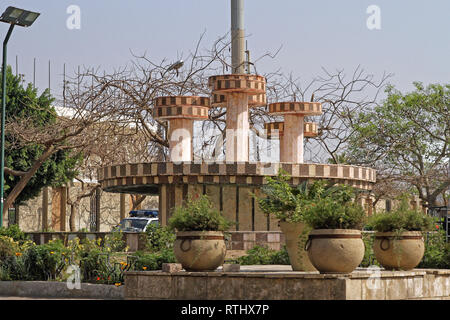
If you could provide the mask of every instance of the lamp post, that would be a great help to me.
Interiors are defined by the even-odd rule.
[[[11,24],[3,43],[3,52],[2,75],[2,98],[1,121],[1,142],[0,165],[0,227],[4,226],[3,225],[4,195],[4,155],[5,135],[4,131],[5,123],[6,99],[6,77],[7,55],[7,44],[15,25],[26,27],[31,26],[41,13],[33,12],[9,6],[0,17],[0,21]]]

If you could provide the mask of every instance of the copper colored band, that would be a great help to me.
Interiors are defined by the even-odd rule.
[[[419,240],[423,239],[423,236],[397,236],[399,237],[393,236],[376,236],[375,239],[380,240]]]
[[[345,234],[328,234],[330,235],[325,234],[321,234],[319,235],[309,235],[309,238],[312,239],[325,239],[329,238],[334,239],[334,238],[339,239],[362,239],[362,235],[361,234],[357,235]]]
[[[224,236],[210,236],[206,235],[204,236],[177,236],[176,239],[179,240],[224,240]]]

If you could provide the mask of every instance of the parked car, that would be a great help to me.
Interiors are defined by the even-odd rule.
[[[147,228],[150,224],[154,224],[158,225],[159,223],[158,214],[158,210],[134,210],[129,213],[130,216],[122,220],[119,225],[115,227],[115,230],[119,230],[123,232],[145,232]]]

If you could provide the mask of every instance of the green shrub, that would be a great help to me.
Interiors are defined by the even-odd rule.
[[[186,201],[185,205],[176,207],[172,216],[169,220],[168,224],[171,229],[175,229],[178,231],[224,231],[228,229],[231,223],[225,219],[218,210],[214,209],[210,200],[206,195],[202,195],[195,199],[190,198]]]
[[[28,274],[25,266],[23,257],[20,255],[16,256],[9,256],[5,258],[0,261],[0,281],[28,280],[29,280]]]
[[[22,243],[30,239],[28,237],[23,231],[20,230],[19,226],[14,224],[14,225],[9,226],[8,228],[2,227],[0,227],[0,236],[4,236],[12,238],[15,241]]]
[[[379,262],[376,259],[373,250],[373,243],[375,238],[375,234],[373,233],[367,233],[363,232],[362,235],[363,243],[364,241],[365,250],[363,259],[360,265],[360,267],[366,268],[372,266],[377,265],[375,266],[380,266]]]
[[[35,281],[40,280],[44,281],[49,280],[55,280],[61,273],[65,266],[65,257],[68,255],[69,251],[60,240],[52,241],[47,244],[38,246],[25,241],[20,247],[19,243],[8,237],[0,236],[0,267],[3,280],[26,280]]]
[[[80,259],[80,269],[82,281],[100,284],[119,284],[123,283],[123,278],[124,272],[131,269],[131,265],[129,262],[119,261],[115,261],[115,256],[109,252],[105,252],[99,248],[97,248],[84,253]]]
[[[246,255],[227,262],[236,263],[243,265],[273,265],[271,264],[290,265],[289,257],[285,246],[280,250],[273,250],[268,248],[264,246],[254,246],[253,248],[247,251]]]
[[[14,241],[14,239],[8,236],[6,236],[0,235],[0,261],[6,258],[6,257],[13,256],[20,251],[20,247],[18,242]]]
[[[315,191],[311,200],[304,204],[302,209],[304,222],[314,229],[362,229],[366,219],[366,214],[364,209],[355,201],[356,195],[355,191],[351,186],[331,184],[326,185],[321,181],[316,181],[313,185]]]
[[[288,253],[285,245],[284,245],[281,250],[274,250],[276,251],[272,253],[272,260],[270,264],[288,265],[292,264],[290,262]]]
[[[61,240],[53,240],[46,244],[29,247],[23,254],[23,261],[28,280],[39,281],[54,280],[58,277],[66,266],[66,259],[71,252],[66,248]]]
[[[288,182],[290,180],[290,176],[285,171],[280,170],[276,178],[266,177],[267,184],[262,187],[261,191],[265,196],[257,199],[259,206],[266,215],[273,215],[281,221],[290,222],[298,222],[302,221],[302,216],[300,211],[298,210],[301,206],[303,202],[309,198],[306,187],[306,182],[301,184],[296,188],[291,187]]]
[[[109,256],[108,248],[102,245],[101,239],[94,240],[90,240],[86,238],[81,241],[76,241],[72,243],[72,249],[79,261],[79,264],[82,282],[105,283],[111,280],[111,274],[114,274],[113,270],[108,270]]]
[[[115,233],[111,239],[105,239],[103,246],[101,238],[96,240],[83,239],[81,242],[77,239],[70,242],[71,250],[78,262],[80,268],[81,278],[82,282],[88,282],[100,284],[122,284],[123,280],[124,272],[131,269],[131,265],[128,261],[124,261],[125,254],[113,251],[123,247],[121,239],[121,233]]]
[[[92,248],[91,250],[85,251],[80,252],[80,258],[79,262],[81,277],[82,281],[87,282],[94,282],[99,276],[102,272],[104,268],[102,267],[100,259],[100,255],[103,253],[101,249],[97,248]]]
[[[163,263],[175,263],[176,259],[174,253],[172,249],[163,249],[156,252],[136,252],[133,256],[134,260],[133,265],[133,269],[137,271],[141,271],[146,270],[146,271],[155,270],[161,270]]]
[[[9,273],[7,269],[3,264],[4,263],[0,263],[0,281],[11,281]]]
[[[22,249],[18,242],[7,236],[0,236],[0,281],[21,280],[26,280],[26,272],[24,266],[22,254]]]
[[[406,199],[403,198],[398,208],[395,210],[388,212],[382,212],[374,214],[369,220],[368,226],[374,230],[381,232],[391,232],[414,231],[425,231],[432,230],[435,224],[433,218],[424,214],[417,210],[410,209]]]
[[[113,230],[111,233],[105,236],[104,245],[105,248],[111,252],[119,252],[126,251],[126,242],[123,237],[123,232],[120,230]]]
[[[322,180],[318,180],[311,184],[304,182],[295,187],[289,185],[290,176],[281,169],[276,178],[266,177],[267,183],[262,189],[264,197],[258,199],[259,206],[264,213],[273,215],[281,221],[292,222],[304,222],[315,229],[361,229],[365,221],[366,215],[364,209],[353,200],[356,195],[355,191],[351,186],[339,185]]]
[[[176,234],[169,228],[154,224],[147,225],[147,228],[145,234],[147,238],[146,251],[152,252],[156,252],[167,249],[173,249],[174,242],[176,238]]]
[[[446,235],[445,230],[440,230],[436,232],[430,233],[426,236],[424,257],[418,266],[418,268],[448,269],[450,269],[450,243],[446,243]]]
[[[332,198],[322,198],[310,203],[304,211],[303,218],[306,223],[314,229],[362,229],[363,226],[366,219],[366,214],[363,208],[359,205],[353,202],[341,203]]]

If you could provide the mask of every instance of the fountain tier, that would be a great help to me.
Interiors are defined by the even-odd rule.
[[[279,230],[277,221],[271,217],[267,217],[261,210],[252,195],[262,196],[260,189],[266,182],[266,176],[276,176],[281,168],[291,175],[290,183],[295,186],[306,180],[325,179],[353,186],[359,189],[369,191],[375,180],[375,170],[356,166],[323,164],[306,164],[247,162],[206,163],[202,162],[155,162],[146,163],[115,165],[102,168],[98,170],[98,177],[103,189],[108,192],[114,192],[136,194],[157,195],[159,199],[160,220],[162,225],[166,225],[174,206],[180,206],[187,197],[206,193],[211,199],[214,205],[227,218],[237,223],[234,229],[244,231],[256,231]]]

